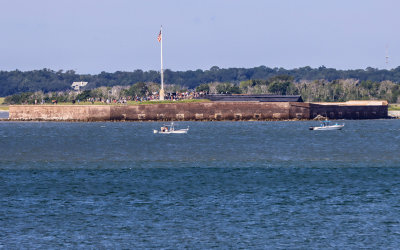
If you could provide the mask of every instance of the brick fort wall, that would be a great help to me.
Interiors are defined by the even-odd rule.
[[[312,119],[319,115],[333,119],[371,119],[386,118],[388,113],[387,109],[387,105],[369,106],[352,106],[330,105],[321,105],[309,103],[295,102],[204,102],[200,103],[179,103],[157,104],[133,105],[11,105],[9,108],[9,120],[75,121],[158,121],[181,120],[202,120],[206,121],[223,120],[278,120],[301,119]]]

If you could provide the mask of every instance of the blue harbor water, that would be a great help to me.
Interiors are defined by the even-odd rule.
[[[111,123],[0,122],[0,248],[167,248],[171,249],[190,248],[239,248],[254,249],[277,248],[400,248],[400,120],[366,120],[362,121],[344,121],[346,125],[342,131],[309,131],[308,127],[319,122],[176,122],[178,128],[191,127],[188,135],[167,135],[153,134],[153,129],[158,129],[163,123]]]
[[[9,117],[9,112],[7,111],[1,111],[0,109],[0,119],[8,119]]]

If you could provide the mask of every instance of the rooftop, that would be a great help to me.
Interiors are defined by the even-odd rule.
[[[264,94],[254,95],[250,95],[228,94],[210,94],[208,95],[202,96],[202,98],[211,100],[212,101],[248,101],[269,102],[303,102],[303,100],[300,95],[270,95]]]

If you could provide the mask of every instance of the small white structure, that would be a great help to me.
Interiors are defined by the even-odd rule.
[[[81,88],[87,85],[88,83],[89,82],[85,82],[81,81],[82,82],[73,82],[71,86],[74,90],[79,91],[80,89]]]

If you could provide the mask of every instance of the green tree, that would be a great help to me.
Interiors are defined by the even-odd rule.
[[[199,92],[204,92],[208,93],[210,90],[210,86],[207,84],[203,84],[199,85],[197,88],[196,86],[196,91]]]
[[[216,86],[216,89],[217,93],[224,94],[240,94],[241,92],[240,88],[237,86],[231,83],[221,83]]]
[[[137,96],[142,97],[146,96],[146,94],[148,91],[147,85],[143,82],[139,82],[134,84],[128,89],[127,93],[132,96]]]
[[[77,100],[85,100],[91,97],[91,91],[89,90],[85,90],[83,91],[79,94],[76,97]]]
[[[283,95],[286,95],[291,84],[292,84],[293,78],[293,77],[285,75],[281,75],[273,77],[272,78],[268,80],[269,84],[268,89],[271,93]]]
[[[24,93],[16,94],[9,96],[7,96],[4,101],[4,102],[8,104],[24,104],[22,103],[32,104],[31,96],[34,94],[31,92],[26,92]]]

